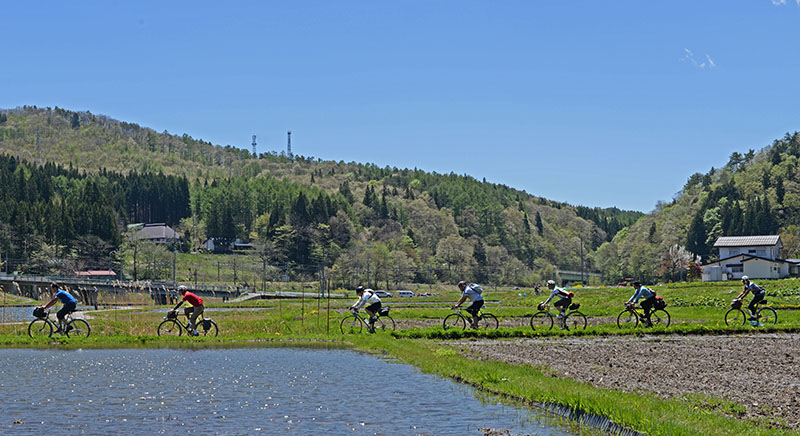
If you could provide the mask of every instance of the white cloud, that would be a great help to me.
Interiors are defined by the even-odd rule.
[[[716,63],[707,53],[703,56],[698,56],[693,53],[690,49],[684,47],[684,55],[681,59],[682,62],[688,62],[698,68],[703,69],[711,69],[716,67]]]
[[[784,5],[786,4],[786,0],[770,0],[772,4],[777,6],[780,5]],[[798,4],[800,4],[800,0],[798,0]]]

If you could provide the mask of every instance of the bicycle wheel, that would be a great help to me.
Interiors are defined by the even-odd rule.
[[[483,313],[479,319],[479,328],[488,330],[491,329],[497,329],[499,325],[497,318],[493,314],[489,313]]]
[[[532,330],[548,330],[552,329],[553,325],[553,319],[551,315],[547,312],[542,311],[538,312],[531,317],[530,323]]]
[[[585,315],[577,311],[573,311],[567,315],[566,322],[566,330],[581,330],[586,329],[588,323]]]
[[[465,330],[467,324],[465,318],[461,314],[457,313],[451,313],[445,317],[443,323],[443,327],[445,330],[452,329],[458,329]]]
[[[66,335],[69,337],[88,337],[91,331],[90,326],[86,320],[80,319],[73,319],[67,324],[66,329]]]
[[[776,310],[770,307],[764,307],[758,310],[758,321],[765,325],[775,325],[777,322],[777,314]]]
[[[31,338],[38,337],[52,337],[53,327],[51,322],[43,318],[39,318],[31,322],[28,327],[28,333]]]
[[[617,322],[617,326],[620,328],[634,328],[638,326],[638,316],[635,311],[629,309],[625,309],[618,315]]]
[[[214,320],[208,319],[205,319],[198,321],[196,329],[199,334],[203,336],[212,336],[216,337],[218,334],[218,326]]]
[[[348,334],[361,333],[363,325],[360,319],[354,315],[348,315],[341,321],[340,326],[340,330],[342,334]]]
[[[183,326],[177,321],[170,319],[164,321],[160,323],[157,329],[158,336],[181,336],[183,330]]]
[[[669,314],[666,310],[662,309],[658,309],[651,312],[650,316],[650,320],[653,326],[662,326],[666,328],[670,325],[671,318]]]
[[[734,327],[746,325],[745,324],[748,319],[743,310],[739,309],[732,308],[726,312],[725,317],[725,321],[726,325]]]
[[[385,331],[391,331],[395,329],[395,324],[393,319],[387,315],[388,316],[382,316],[376,320],[374,327],[376,332]]]

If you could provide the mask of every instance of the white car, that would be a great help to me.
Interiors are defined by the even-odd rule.
[[[397,291],[398,296],[401,297],[413,297],[415,296],[414,292],[406,290],[399,290],[401,291]]]

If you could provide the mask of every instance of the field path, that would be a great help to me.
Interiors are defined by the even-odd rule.
[[[466,349],[471,357],[545,367],[560,377],[568,377],[600,387],[628,391],[649,391],[668,397],[691,393],[707,394],[732,401],[746,407],[748,418],[765,418],[770,422],[778,421],[791,428],[800,427],[800,334],[753,334],[730,336],[666,336],[539,339],[522,339],[510,341],[461,341],[454,343]]]

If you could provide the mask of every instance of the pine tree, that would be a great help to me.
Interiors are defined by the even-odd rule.
[[[708,254],[708,249],[706,242],[707,235],[703,220],[703,211],[701,208],[695,215],[690,225],[687,237],[686,248],[692,253],[702,258]]]
[[[543,236],[543,225],[541,217],[539,212],[537,210],[535,219],[536,221],[535,225],[536,225],[539,236]]]

